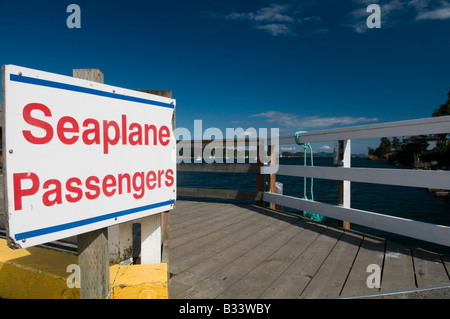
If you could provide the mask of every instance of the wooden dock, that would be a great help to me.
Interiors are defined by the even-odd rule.
[[[293,214],[255,206],[242,206],[237,204],[188,201],[177,200],[176,207],[171,213],[170,238],[169,285],[169,298],[191,298],[268,299],[319,298],[352,296],[446,285],[450,284],[450,256],[406,246],[380,238],[350,230],[330,227]],[[381,288],[368,288],[367,279],[372,273],[367,271],[367,267],[372,264],[379,265],[381,272]]]

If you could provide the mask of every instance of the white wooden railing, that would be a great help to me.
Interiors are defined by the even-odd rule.
[[[351,182],[358,182],[415,187],[445,189],[450,190],[450,171],[443,171],[400,169],[351,168],[351,140],[377,138],[450,133],[450,116],[439,117],[352,127],[303,133],[300,137],[300,143],[339,141],[344,141],[344,148],[343,165],[339,167],[309,167],[289,165],[279,165],[265,166],[261,168],[261,173],[326,179],[343,181],[343,205],[334,205],[268,192],[264,192],[262,197],[263,201],[321,215],[339,220],[343,220],[360,225],[439,244],[450,246],[450,227],[428,223],[387,215],[351,208]],[[279,137],[277,145],[286,145],[295,144],[294,134]]]

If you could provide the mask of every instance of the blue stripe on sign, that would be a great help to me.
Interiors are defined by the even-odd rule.
[[[139,212],[155,208],[161,207],[175,203],[175,200],[170,200],[162,202],[134,208],[99,216],[78,221],[49,227],[30,231],[19,233],[14,236],[16,240],[21,240],[44,235],[61,231],[83,226],[106,220]]]
[[[111,98],[128,101],[141,103],[164,107],[170,108],[174,109],[174,105],[167,103],[145,99],[131,96],[121,95],[110,92],[103,91],[89,88],[82,87],[74,85],[63,83],[40,79],[23,76],[21,76],[14,74],[10,74],[10,80],[17,82],[54,88],[71,91],[89,94]]]

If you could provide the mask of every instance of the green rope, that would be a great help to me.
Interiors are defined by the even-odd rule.
[[[310,152],[310,164],[312,168],[314,166],[313,159],[313,151],[311,145],[308,143],[301,143],[300,138],[301,134],[306,133],[305,131],[299,131],[295,133],[295,140],[297,144],[303,146],[304,150],[304,165],[306,168],[307,164],[307,151],[309,148]],[[310,190],[311,198],[308,198],[307,193],[307,179],[308,178],[304,177],[304,195],[302,199],[304,199],[314,201],[314,194],[313,190],[314,180],[315,179],[311,178],[310,186]],[[323,216],[313,213],[303,211],[303,216],[310,218],[317,221],[322,221],[324,220],[324,216]]]

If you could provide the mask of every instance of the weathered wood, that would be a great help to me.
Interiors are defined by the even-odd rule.
[[[259,263],[256,267],[228,289],[218,296],[218,298],[233,299],[237,297],[247,299],[254,299],[258,298],[260,293],[266,289],[271,283],[275,282],[280,275],[289,267],[291,263],[297,259],[304,251],[316,238],[324,228],[318,226],[311,223],[306,225],[305,228],[298,230],[296,235],[272,255],[268,258]]]
[[[236,217],[240,215],[238,210],[228,206],[225,210],[220,210],[221,214],[214,214],[213,216],[209,215],[203,215],[200,217],[191,219],[189,222],[185,222],[183,227],[181,231],[189,233],[189,235],[185,236],[185,240],[189,241],[193,241],[199,235],[198,231],[206,227],[208,230],[216,224],[219,224],[225,221],[230,219],[232,220]],[[179,232],[174,232],[174,236]]]
[[[385,244],[386,244],[384,239],[371,236],[365,235],[361,245],[343,289],[340,294],[341,296],[360,295],[378,292],[380,288],[369,288],[367,284],[367,278],[371,273],[367,273],[367,267],[373,264],[378,265],[382,270],[384,258]]]
[[[171,256],[173,260],[177,260],[178,262],[170,264],[170,273],[178,274],[212,257],[218,253],[238,243],[248,237],[248,233],[253,233],[258,231],[269,225],[270,221],[261,222],[260,217],[256,215],[240,214],[244,218],[236,222],[224,225],[221,229],[216,231],[211,235],[206,235],[197,239],[191,247],[188,241],[178,247],[173,251]],[[179,236],[180,240],[184,240],[184,236]],[[184,276],[180,276],[180,281],[182,282]]]
[[[281,276],[260,294],[259,298],[298,298],[307,286],[340,238],[342,233],[340,230],[326,229],[307,248],[286,270]]]
[[[201,208],[197,212],[193,209],[195,202],[178,201],[177,207],[172,213],[172,221],[178,232],[169,239],[177,242],[177,247],[171,252],[169,270],[171,274],[169,294],[171,298],[288,298],[352,296],[375,292],[367,287],[367,279],[370,273],[366,272],[368,264],[376,264],[381,266],[381,292],[416,288],[414,270],[423,271],[422,277],[432,286],[442,285],[441,275],[445,273],[445,262],[449,262],[447,255],[431,254],[418,251],[412,258],[410,249],[398,244],[354,231],[347,231],[317,223],[290,213],[282,213],[270,209],[253,206],[241,206],[228,203],[199,203]],[[201,224],[197,228],[195,220],[189,221],[188,215],[194,218]],[[184,206],[191,211],[184,216]],[[205,214],[201,219],[195,218],[196,214]],[[214,221],[209,223],[205,220],[205,216]]]
[[[80,299],[106,299],[109,292],[109,260],[108,239],[107,228],[97,230],[79,235],[77,240],[78,246],[78,261],[80,268]]]
[[[264,219],[262,228],[259,223],[257,232],[249,232],[245,231],[238,236],[230,236],[227,240],[228,243],[225,249],[214,254],[193,267],[178,275],[177,274],[177,279],[189,285],[194,286],[200,283],[204,279],[215,273],[227,263],[240,257],[254,248],[264,241],[271,237],[283,228],[283,220],[275,219]],[[183,293],[187,296],[193,290]]]
[[[202,226],[194,232],[186,234],[186,228],[181,228],[178,233],[173,234],[173,240],[171,240],[171,245],[175,254],[178,250],[183,254],[187,254],[194,253],[196,249],[200,249],[204,244],[209,246],[218,238],[225,237],[231,234],[234,225],[240,228],[248,222],[245,220],[251,217],[255,217],[254,223],[257,221],[258,214],[251,214],[247,211],[243,209],[242,210],[235,207],[230,207],[227,209],[223,210],[221,215],[218,216],[222,218],[212,218],[213,220],[212,225],[208,224]]]
[[[135,89],[133,90],[138,91],[151,94],[157,95],[169,98],[172,98],[172,91],[170,90],[151,90],[139,89]]]
[[[109,258],[110,263],[119,263],[128,260],[133,257],[133,241],[132,226],[133,222],[129,221],[108,227]]]
[[[74,69],[73,72],[73,77],[83,79],[100,83],[104,83],[104,74],[98,69]]]
[[[449,277],[442,262],[441,258],[439,254],[421,249],[414,248],[412,251],[414,263],[416,278],[417,285],[419,288],[423,287],[427,287],[435,285],[442,285],[450,283]]]
[[[193,204],[194,205],[185,205],[185,203],[191,203],[191,201],[183,201],[182,211],[178,210],[177,223],[171,225],[171,232],[175,232],[179,228],[184,228],[184,221],[189,221],[200,216],[206,216],[210,213],[209,209],[211,204],[207,202],[196,202],[192,201],[192,203],[197,203],[197,205]],[[221,210],[221,207],[217,208]]]
[[[107,228],[97,230],[82,234],[77,236],[80,273],[81,278],[80,283],[80,298],[85,299],[104,299],[108,296],[109,288],[109,253]],[[73,77],[97,82],[104,83],[104,75],[99,69],[73,69]]]
[[[210,273],[210,269],[214,269],[214,275],[210,277],[210,280],[200,282],[192,288],[184,292],[181,296],[193,298],[205,298],[209,296],[216,297],[228,287],[234,283],[263,260],[269,256],[288,240],[294,236],[298,229],[294,228],[289,228],[287,223],[281,220],[278,220],[268,227],[260,231],[253,236],[249,237],[244,241],[232,247],[231,255],[226,254],[222,257],[229,258],[233,261],[224,268],[222,268],[217,271],[216,267],[209,267],[203,268],[201,273],[202,277],[205,273]],[[240,257],[231,259],[231,256]]]
[[[357,253],[362,239],[362,235],[346,232],[340,239],[328,256],[314,277],[300,296],[300,298],[309,298],[328,297],[339,296]]]
[[[414,270],[413,261],[410,248],[400,244],[391,241],[387,241],[386,246],[384,264],[381,283],[381,291],[392,291],[416,288]]]

